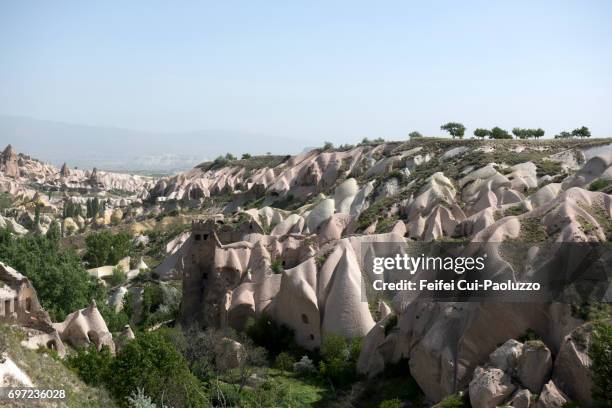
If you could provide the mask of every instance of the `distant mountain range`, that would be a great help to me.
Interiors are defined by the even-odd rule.
[[[188,169],[201,162],[229,152],[240,157],[241,153],[260,154],[268,152],[276,154],[300,153],[305,142],[287,138],[233,131],[219,130],[206,130],[178,133],[149,132],[111,127],[89,126],[4,115],[0,115],[0,146],[12,144],[17,151],[26,152],[32,156],[59,166],[65,162],[71,167],[88,168],[96,167],[102,169],[132,171],[136,170],[173,172]]]

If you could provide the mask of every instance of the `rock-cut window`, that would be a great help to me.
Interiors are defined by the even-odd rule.
[[[301,318],[304,324],[309,324],[309,320],[307,315],[305,314],[301,314]]]

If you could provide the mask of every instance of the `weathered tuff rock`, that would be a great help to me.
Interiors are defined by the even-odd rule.
[[[95,302],[93,299],[91,304],[86,308],[74,312],[68,315],[63,323],[54,323],[53,326],[58,332],[62,341],[66,341],[75,347],[87,347],[93,343],[99,351],[104,345],[114,353],[115,347],[112,337],[101,314],[98,310]]]
[[[517,370],[518,378],[522,385],[534,393],[539,393],[545,383],[549,380],[552,367],[552,359],[550,350],[540,341],[529,341],[524,344],[522,352],[518,359]]]
[[[536,408],[562,408],[568,400],[566,396],[556,386],[552,380],[544,385],[536,404]]]
[[[592,404],[592,393],[593,384],[590,370],[591,360],[588,355],[588,348],[590,341],[590,324],[586,324],[577,328],[570,334],[564,338],[554,363],[553,374],[554,383],[565,393],[569,395],[581,405],[588,406]]]
[[[489,355],[489,359],[492,366],[509,373],[514,373],[520,358],[523,353],[523,344],[511,338]]]
[[[530,408],[533,404],[532,399],[532,395],[530,391],[526,389],[523,389],[516,392],[511,398],[509,402],[509,406],[516,408]]]
[[[479,368],[475,369],[474,378],[469,385],[469,396],[472,407],[477,408],[491,408],[499,405],[509,397],[517,386],[512,384],[510,376],[500,369],[494,368]]]

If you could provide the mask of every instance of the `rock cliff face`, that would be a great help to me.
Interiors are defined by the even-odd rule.
[[[562,398],[585,399],[582,389],[572,389],[570,377],[585,379],[579,371],[559,375],[553,368],[575,361],[587,363],[565,338],[584,321],[572,315],[569,305],[558,303],[436,302],[398,297],[378,311],[368,305],[377,302],[364,287],[371,277],[364,268],[362,251],[375,251],[373,243],[459,239],[465,242],[496,243],[512,240],[563,242],[604,242],[612,236],[612,199],[608,189],[612,150],[609,145],[587,161],[582,151],[589,146],[512,142],[492,145],[465,141],[466,149],[458,149],[456,143],[427,142],[410,144],[388,143],[375,146],[361,146],[343,152],[313,152],[289,158],[272,167],[248,168],[243,160],[217,167],[209,164],[159,182],[151,191],[151,197],[160,200],[222,199],[225,216],[193,226],[191,235],[157,271],[168,278],[183,277],[184,299],[180,316],[184,325],[195,320],[202,325],[227,325],[242,330],[249,318],[264,313],[294,329],[298,343],[307,348],[317,348],[327,333],[338,333],[348,337],[366,336],[358,369],[371,377],[381,372],[387,364],[408,358],[411,373],[430,400],[437,401],[450,394],[467,389],[474,406],[491,406],[508,402],[532,401],[530,395],[540,393],[539,406],[551,406]],[[530,328],[544,339],[545,349],[509,345],[497,352],[497,346],[522,335]],[[596,180],[602,180],[603,191],[588,191]],[[399,323],[390,331],[386,326],[392,317]],[[490,353],[495,364],[487,367]]]

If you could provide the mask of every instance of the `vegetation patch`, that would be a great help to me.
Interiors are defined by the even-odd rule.
[[[541,224],[538,219],[532,218],[522,219],[521,222],[520,237],[521,241],[526,242],[543,242],[548,239],[548,235],[545,229]]]
[[[467,396],[462,396],[457,394],[453,394],[446,397],[437,404],[431,408],[466,408],[470,406]]]
[[[67,397],[62,406],[73,408],[89,407],[110,408],[117,406],[105,389],[89,385],[78,377],[74,372],[66,367],[51,353],[40,353],[34,350],[23,348],[20,343],[26,335],[18,329],[0,324],[0,344],[6,347],[6,351],[10,357],[31,379],[36,386],[42,389],[62,389],[66,391]]]
[[[591,342],[588,353],[592,361],[591,368],[593,383],[593,388],[592,393],[594,400],[602,406],[606,406],[612,393],[612,326],[607,322],[596,323],[592,335]]]
[[[80,258],[72,251],[62,249],[59,244],[59,237],[54,235],[53,229],[45,236],[28,235],[21,238],[13,238],[11,233],[4,228],[0,233],[0,260],[12,267],[30,279],[36,289],[41,304],[49,313],[52,321],[63,321],[67,314],[87,306],[91,299],[97,299],[99,304],[102,309],[106,302],[106,291],[100,283],[89,275],[83,266]]]
[[[612,180],[611,180],[598,179],[589,184],[588,189],[590,191],[609,191],[608,187],[612,185]]]
[[[380,218],[385,217],[389,211],[392,206],[396,202],[397,198],[395,197],[385,197],[376,201],[369,207],[359,215],[357,222],[357,229],[362,231],[368,227]]]
[[[519,204],[505,209],[504,208],[503,212],[505,216],[517,216],[523,214],[527,212],[526,208],[521,204]]]

